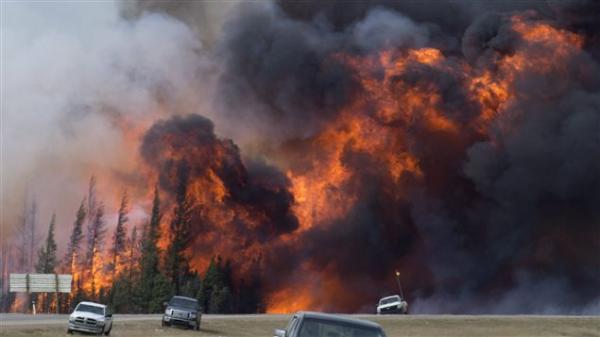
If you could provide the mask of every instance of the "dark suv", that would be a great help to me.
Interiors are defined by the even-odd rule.
[[[169,302],[165,302],[164,304],[166,308],[161,322],[162,326],[180,325],[192,328],[196,330],[200,330],[201,316],[201,309],[197,300],[193,298],[178,296],[173,296]]]

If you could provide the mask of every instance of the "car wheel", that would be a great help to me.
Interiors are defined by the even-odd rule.
[[[73,330],[69,329],[67,329],[67,334],[73,334]]]
[[[165,323],[164,319],[162,320],[161,321],[161,326],[164,327],[165,327]]]
[[[106,336],[109,336],[112,329],[112,324],[111,327],[107,330],[109,331],[104,332],[105,337]]]
[[[197,321],[195,326],[195,330],[198,331],[200,330],[200,323],[201,322]]]

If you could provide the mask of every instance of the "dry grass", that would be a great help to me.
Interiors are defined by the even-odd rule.
[[[371,315],[367,318],[381,324],[389,337],[398,336],[491,336],[495,337],[506,336],[514,337],[519,336],[577,336],[596,337],[600,336],[600,317],[531,316],[395,316],[375,317]],[[255,336],[263,336],[270,337],[274,328],[284,327],[288,321],[285,316],[266,316],[232,317],[204,317],[201,332],[176,328],[161,328],[159,320],[145,321],[126,321],[116,322],[111,335],[115,337],[192,336],[228,336],[232,337]],[[66,336],[65,326],[58,324],[46,325],[0,326],[0,335],[8,337],[37,337]]]

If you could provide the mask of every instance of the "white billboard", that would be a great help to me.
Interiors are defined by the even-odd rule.
[[[27,292],[31,293],[48,292],[70,293],[71,291],[72,275],[68,274],[13,274],[11,273],[9,277],[9,292]]]

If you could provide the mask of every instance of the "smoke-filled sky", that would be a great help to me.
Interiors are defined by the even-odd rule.
[[[195,213],[193,264],[200,269],[214,253],[233,259],[242,274],[251,268],[247,259],[258,256],[270,312],[309,309],[352,312],[371,311],[377,298],[395,292],[394,270],[400,269],[412,312],[493,313],[599,313],[600,298],[600,6],[592,1],[466,1],[262,2],[242,3],[132,1],[124,2],[2,2],[2,237],[9,237],[27,201],[38,200],[40,225],[44,230],[52,212],[57,212],[59,249],[63,246],[90,176],[94,175],[112,227],[120,194],[126,189],[132,200],[130,219],[138,225],[145,221],[152,186],[157,183],[169,201],[179,169],[189,170]]]

